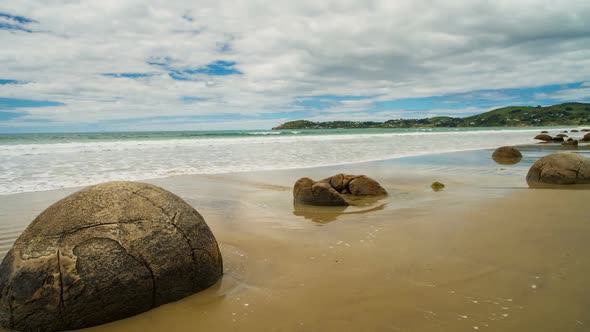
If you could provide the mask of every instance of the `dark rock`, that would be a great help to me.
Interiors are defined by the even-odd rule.
[[[348,185],[350,194],[357,196],[382,196],[387,194],[384,188],[376,181],[366,176],[362,175],[354,178],[350,180]]]
[[[78,329],[101,324],[138,314],[160,305],[180,299],[213,285],[222,275],[222,260],[216,240],[201,215],[179,197],[156,186],[134,182],[110,182],[86,188],[55,203],[39,215],[16,241],[0,266],[0,324],[7,329],[25,331],[52,331]]]
[[[564,141],[564,137],[554,137],[552,140],[552,141],[557,142],[562,142]]]
[[[542,134],[548,134],[548,131],[541,131]]]
[[[586,133],[582,139],[584,141],[590,141],[590,133],[587,133],[587,135]]]
[[[571,139],[569,139],[561,144],[562,146],[566,146],[577,147],[578,145],[578,141],[570,138]]]
[[[565,138],[569,136],[565,134],[564,134],[559,134],[554,137],[559,138]]]
[[[503,146],[496,149],[492,155],[492,159],[499,164],[503,164],[507,165],[519,163],[522,158],[522,154],[517,148],[510,146]]]
[[[575,129],[570,131],[572,133],[576,133],[580,131]]]
[[[339,192],[334,189],[329,183],[320,182],[316,182],[308,178],[301,178],[294,184],[293,195],[296,202],[313,205],[336,206],[344,206],[349,205]]]
[[[552,137],[550,135],[544,134],[540,134],[536,136],[535,135],[534,139],[541,140],[547,142],[552,140]]]
[[[584,132],[590,132],[590,129],[582,129],[579,131]]]
[[[542,187],[543,184],[557,185],[590,184],[590,160],[578,154],[569,152],[561,152],[548,155],[536,161],[530,168],[526,177],[527,182],[530,187]]]
[[[443,183],[436,181],[431,184],[431,189],[436,192],[443,190],[445,187],[445,185]]]
[[[379,196],[388,195],[378,182],[364,175],[356,175],[338,174],[328,178],[316,182],[308,178],[301,178],[295,183],[293,191],[294,198],[296,202],[313,205],[338,206],[343,206],[349,204],[343,195],[360,196]]]
[[[567,132],[569,131],[565,130],[560,133],[569,133]]]

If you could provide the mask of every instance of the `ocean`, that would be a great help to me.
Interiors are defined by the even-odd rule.
[[[116,180],[142,180],[189,174],[212,174],[251,171],[315,167],[468,150],[493,148],[498,146],[532,143],[535,135],[541,128],[431,128],[425,129],[362,129],[300,130],[194,131],[150,132],[13,134],[0,134],[0,195],[40,191],[81,186]],[[562,128],[551,128],[556,132]]]

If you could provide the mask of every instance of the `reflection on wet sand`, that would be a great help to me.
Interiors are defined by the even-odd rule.
[[[369,213],[382,210],[385,208],[386,204],[381,204],[377,206],[368,208],[361,209],[348,206],[338,206],[334,207],[330,206],[317,206],[302,204],[295,202],[293,204],[293,214],[318,223],[326,223],[337,220],[340,217],[344,215],[363,214]]]

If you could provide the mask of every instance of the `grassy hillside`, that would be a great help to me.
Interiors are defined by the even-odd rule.
[[[590,125],[590,103],[565,103],[546,107],[514,106],[501,108],[480,114],[463,118],[456,118],[443,116],[420,119],[399,119],[382,122],[366,121],[368,122],[344,121],[316,122],[304,120],[290,121],[274,128],[272,130],[289,129],[325,129],[348,128],[407,128],[430,127],[473,127],[542,126],[565,125]]]

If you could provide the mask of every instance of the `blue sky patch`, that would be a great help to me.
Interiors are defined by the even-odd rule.
[[[32,23],[38,23],[37,21],[21,16],[0,12],[0,30],[4,30],[21,31],[30,33],[33,31],[25,25]]]
[[[18,99],[14,98],[6,98],[0,97],[0,110],[11,110],[19,108],[29,108],[44,107],[59,106],[63,106],[64,104],[59,102],[43,100]]]
[[[22,116],[26,114],[27,113],[19,112],[6,112],[0,111],[0,121],[3,121],[15,119]]]
[[[239,75],[244,74],[235,67],[237,63],[233,61],[218,60],[203,66],[197,68],[175,69],[171,58],[167,57],[155,57],[146,62],[150,65],[159,67],[168,70],[168,74],[172,79],[180,81],[203,81],[203,78],[198,76],[218,76]]]
[[[0,85],[4,85],[19,84],[26,84],[30,82],[25,81],[9,79],[0,79]]]

